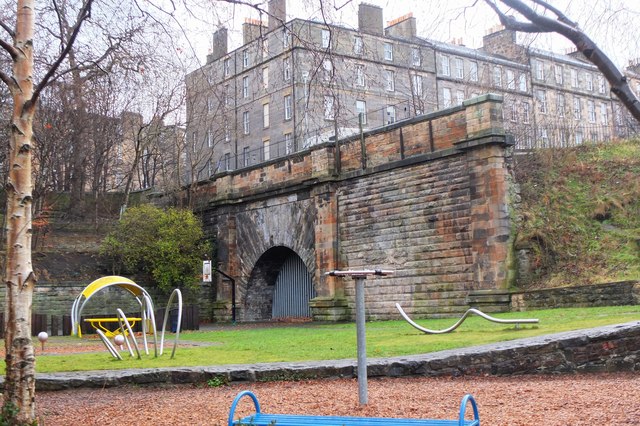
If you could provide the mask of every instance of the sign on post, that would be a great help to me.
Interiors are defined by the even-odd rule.
[[[212,281],[211,260],[204,260],[203,263],[203,275],[202,273],[203,278],[202,281],[208,283],[212,282]]]

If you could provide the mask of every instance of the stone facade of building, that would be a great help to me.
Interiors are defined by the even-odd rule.
[[[505,101],[504,113],[505,127],[516,136],[516,148],[527,149],[542,146],[563,146],[627,135],[629,125],[634,123],[611,93],[609,86],[596,67],[577,54],[563,55],[518,44],[515,32],[499,29],[484,37],[482,49],[472,49],[459,45],[418,38],[416,18],[410,15],[393,20],[383,27],[383,9],[364,3],[360,5],[357,30],[298,18],[286,23],[286,0],[271,0],[269,25],[251,19],[244,24],[244,44],[239,48],[228,53],[226,28],[214,33],[213,52],[207,57],[207,64],[187,76],[189,157],[196,172],[190,179],[204,179],[218,172],[240,168],[302,150],[335,137],[341,138],[360,131],[359,113],[363,114],[362,127],[366,130],[461,103],[465,99],[489,92],[503,94]],[[631,66],[626,73],[635,90],[640,90],[640,76]]]

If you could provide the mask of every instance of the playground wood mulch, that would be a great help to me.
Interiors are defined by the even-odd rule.
[[[101,389],[84,389],[54,392],[38,392],[36,399],[40,425],[56,425],[84,424],[89,425],[226,425],[229,407],[236,394],[245,388],[254,391],[259,399],[264,412],[334,415],[429,418],[456,418],[460,400],[465,393],[472,393],[478,402],[482,425],[504,425],[514,426],[539,424],[547,426],[582,425],[636,425],[640,423],[640,372],[628,373],[606,373],[496,377],[419,378],[369,379],[369,404],[365,407],[358,406],[357,383],[355,379],[343,379],[288,382],[250,383],[229,386],[209,387],[204,383],[198,386],[129,387]],[[240,408],[238,415],[250,414],[248,399]]]

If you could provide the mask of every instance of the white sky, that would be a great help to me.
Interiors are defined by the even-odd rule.
[[[367,0],[367,2],[382,7],[385,25],[389,21],[411,12],[417,21],[419,35],[434,40],[449,41],[455,38],[463,38],[465,45],[472,47],[481,47],[483,36],[489,28],[499,24],[497,16],[480,0]],[[548,0],[580,25],[590,37],[597,42],[619,67],[627,66],[629,60],[640,58],[640,0]],[[189,31],[186,49],[194,51],[200,64],[204,63],[211,46],[211,37],[214,29],[221,25],[228,27],[230,36],[229,51],[240,47],[242,24],[246,16],[257,20],[259,16],[256,11],[244,6],[232,6],[221,1],[213,1],[213,8],[209,2],[198,11],[194,9],[184,25]],[[331,22],[356,29],[359,0],[325,0],[325,14],[329,13]],[[318,0],[287,0],[288,20],[295,18],[308,19],[322,19]],[[561,53],[572,48],[572,44],[560,36],[540,35],[530,35],[521,42],[529,42],[538,47]],[[266,0],[253,2],[266,9]]]

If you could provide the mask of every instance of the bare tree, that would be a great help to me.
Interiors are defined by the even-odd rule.
[[[34,56],[35,4],[34,0],[18,0],[14,29],[4,21],[0,21],[0,25],[10,40],[0,39],[0,46],[11,59],[12,73],[0,69],[0,78],[9,88],[13,100],[9,160],[9,177],[6,185],[7,195],[6,223],[7,231],[5,276],[6,292],[5,321],[5,352],[6,370],[3,412],[9,424],[32,424],[35,420],[35,358],[31,335],[31,307],[32,295],[36,280],[32,267],[31,254],[32,202],[32,180],[33,122],[37,101],[44,88],[52,79],[73,45],[83,24],[90,16],[93,0],[87,0],[77,12],[77,19],[61,42],[57,57],[39,83],[34,85]]]
[[[135,4],[102,2],[96,7],[91,0],[76,3],[52,1],[37,6],[33,0],[18,0],[9,10],[15,8],[15,12],[2,15],[0,23],[4,36],[0,38],[0,46],[5,55],[0,56],[0,79],[9,90],[12,100],[11,129],[8,159],[7,200],[5,285],[6,289],[5,321],[6,375],[2,415],[7,424],[32,424],[35,420],[35,360],[31,334],[31,309],[33,289],[36,283],[31,256],[32,228],[34,196],[60,184],[66,185],[77,179],[74,186],[77,192],[89,187],[95,191],[105,187],[105,176],[109,169],[106,159],[114,137],[110,136],[100,142],[97,135],[112,132],[116,127],[105,111],[113,111],[112,104],[118,102],[111,96],[87,96],[100,93],[110,93],[104,79],[118,69],[118,78],[125,79],[127,73],[136,73],[150,50],[137,49],[143,36],[157,27],[147,22],[148,13]],[[46,98],[46,111],[39,122],[33,121],[40,98]],[[32,174],[41,179],[34,195]],[[35,138],[34,123],[40,129],[41,137]],[[52,124],[53,120],[63,123],[56,129]],[[36,43],[39,47],[36,55],[33,47]],[[55,87],[45,92],[55,82]]]
[[[124,199],[121,212],[128,206],[130,193],[137,178],[139,188],[148,188],[154,186],[158,174],[162,165],[167,164],[161,159],[167,159],[172,162],[176,160],[168,153],[164,152],[165,156],[161,154],[167,149],[173,151],[174,146],[165,147],[167,132],[171,130],[165,125],[165,120],[172,115],[183,106],[184,93],[182,89],[182,83],[173,81],[165,85],[159,85],[155,94],[151,98],[150,112],[152,116],[146,123],[141,120],[133,122],[130,130],[132,134],[132,158],[128,165],[128,170],[125,171],[126,177],[124,192]]]
[[[577,23],[573,21],[558,9],[544,0],[498,0],[504,5],[518,12],[525,19],[521,20],[509,15],[499,7],[495,0],[484,0],[498,15],[502,24],[508,29],[528,33],[547,33],[552,32],[562,35],[571,41],[581,53],[601,71],[611,86],[611,90],[620,100],[630,112],[636,120],[640,121],[640,102],[629,85],[626,78],[610,59],[596,44],[588,35],[583,32]],[[541,8],[543,12],[538,12],[535,7]]]

